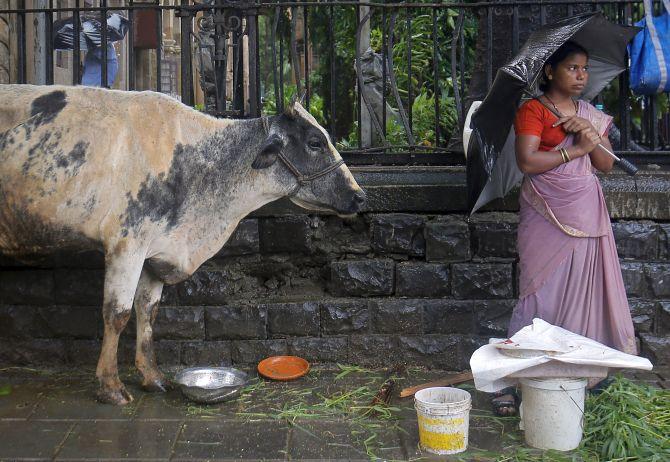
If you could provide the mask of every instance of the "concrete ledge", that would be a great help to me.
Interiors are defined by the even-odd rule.
[[[463,213],[467,213],[465,167],[390,166],[378,167],[350,167],[355,177],[368,194],[367,212]],[[605,195],[610,215],[614,219],[639,219],[670,220],[670,170],[641,170],[636,176],[631,177],[617,170],[608,174],[599,176]],[[254,212],[253,216],[268,216],[302,214],[307,213],[287,200],[281,199]],[[495,200],[481,211],[518,211],[518,187],[503,200]]]

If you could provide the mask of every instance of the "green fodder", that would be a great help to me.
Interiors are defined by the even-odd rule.
[[[454,459],[461,461],[512,462],[658,462],[670,460],[670,391],[634,383],[622,377],[616,377],[613,383],[600,395],[588,397],[585,404],[583,441],[578,449],[569,452],[547,451],[525,447],[522,433],[515,429],[505,432],[505,422],[513,422],[512,428],[516,427],[517,418],[502,418],[491,415],[489,411],[473,409],[472,416],[478,418],[493,428],[499,427],[502,440],[502,449],[498,451],[488,451],[472,448]]]
[[[670,460],[670,390],[664,390],[645,385],[636,384],[618,375],[611,385],[599,395],[589,397],[586,402],[584,435],[581,448],[585,456],[589,456],[596,460],[641,460],[653,462]]]

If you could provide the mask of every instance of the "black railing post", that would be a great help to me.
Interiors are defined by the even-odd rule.
[[[25,13],[18,13],[17,28],[18,54],[18,62],[17,77],[18,83],[22,84],[26,83],[26,20]],[[18,5],[19,9],[25,10],[25,0],[19,0]]]
[[[248,63],[248,89],[249,111],[249,116],[254,117],[260,117],[259,84],[259,66],[258,55],[259,51],[258,42],[258,9],[251,9],[246,11],[246,15],[248,38]]]
[[[101,86],[106,88],[109,87],[110,82],[108,82],[108,45],[107,22],[107,0],[101,0],[100,22],[101,30],[101,44],[100,44],[102,60],[101,77]]]
[[[107,67],[109,64],[107,61],[107,0],[100,0],[100,5],[102,8],[100,11],[100,50],[102,53],[102,70],[100,74],[100,87],[108,88],[110,84],[115,82],[109,82],[107,78]]]
[[[275,104],[275,108],[277,112],[281,111],[281,104],[280,100],[281,96],[279,88],[279,72],[277,64],[277,51],[276,44],[279,19],[282,11],[278,5],[274,10],[273,24],[272,26],[271,33],[272,63],[272,70]]]
[[[493,77],[493,59],[492,55],[493,51],[493,7],[487,7],[486,10],[486,85],[487,91],[491,88]]]
[[[310,83],[309,52],[310,47],[309,46],[308,9],[306,5],[303,9],[303,40],[304,62],[305,70],[304,74],[305,78],[305,106],[309,111],[310,103],[310,99],[311,87]]]
[[[406,28],[407,36],[406,40],[407,46],[407,71],[408,91],[407,108],[409,127],[411,131],[413,128],[413,118],[412,114],[413,102],[412,73],[412,22],[409,8],[406,11]]]
[[[49,0],[49,12],[45,14],[45,72],[46,85],[52,85],[54,82],[54,66],[53,57],[54,53],[53,46],[53,0]]]
[[[336,89],[335,66],[336,55],[335,54],[335,45],[333,19],[334,10],[332,5],[329,6],[328,23],[329,51],[330,77],[330,113],[329,117],[330,133],[334,140],[336,139],[335,119],[336,105],[335,107]],[[330,0],[331,4],[334,0]]]
[[[189,106],[194,106],[193,81],[192,67],[191,44],[191,40],[193,12],[186,8],[176,10],[176,16],[180,17],[181,39],[181,99],[183,103]],[[180,6],[188,6],[190,0],[181,0]]]
[[[73,13],[73,54],[72,85],[78,85],[81,80],[80,64],[81,62],[81,56],[80,41],[81,33],[80,8],[80,0],[76,0],[76,9]]]
[[[233,85],[232,104],[233,110],[237,112],[238,116],[243,116],[245,113],[244,88],[244,55],[243,51],[244,45],[243,39],[244,35],[244,25],[242,22],[243,13],[239,10],[232,10],[230,14],[237,18],[236,23],[239,25],[232,30],[233,44]]]
[[[163,11],[160,7],[160,1],[158,1],[158,7],[156,11],[157,16],[156,27],[157,43],[155,52],[156,54],[156,92],[162,92],[162,58],[163,48],[162,44],[163,26]]]
[[[128,90],[135,90],[135,30],[134,32],[135,24],[135,17],[134,0],[129,0],[128,21],[129,19],[128,42]]]
[[[437,8],[433,8],[432,13],[432,17],[433,27],[432,31],[433,37],[433,92],[435,116],[435,127],[434,131],[435,135],[435,146],[439,146],[440,138],[440,96],[439,77],[438,64],[439,54],[437,18]]]

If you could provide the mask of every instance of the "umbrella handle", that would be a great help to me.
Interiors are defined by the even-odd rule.
[[[625,159],[621,158],[618,158],[620,159],[614,162],[623,170],[627,173],[632,176],[636,174],[638,170],[638,168],[633,164]]]
[[[616,165],[627,173],[632,176],[636,174],[638,170],[636,166],[627,160],[617,156],[611,151],[600,143],[596,146],[600,148],[614,158]]]

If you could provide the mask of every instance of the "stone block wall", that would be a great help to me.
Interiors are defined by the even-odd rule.
[[[468,219],[459,209],[437,212],[371,211],[346,220],[335,216],[294,213],[285,207],[263,210],[243,220],[227,245],[185,282],[165,288],[154,331],[159,364],[193,365],[252,364],[271,354],[295,354],[317,363],[351,363],[374,366],[401,363],[455,370],[468,368],[469,355],[491,337],[505,336],[509,318],[519,293],[516,245],[517,213],[506,211],[483,212]],[[97,362],[102,333],[101,309],[103,274],[102,258],[96,254],[54,257],[29,267],[6,258],[0,260],[0,364],[24,365],[53,364],[91,365]],[[613,216],[613,227],[641,350],[656,363],[668,363],[670,350],[670,225],[662,219],[635,219]],[[119,356],[122,362],[133,363],[135,326],[132,318],[120,341]]]

